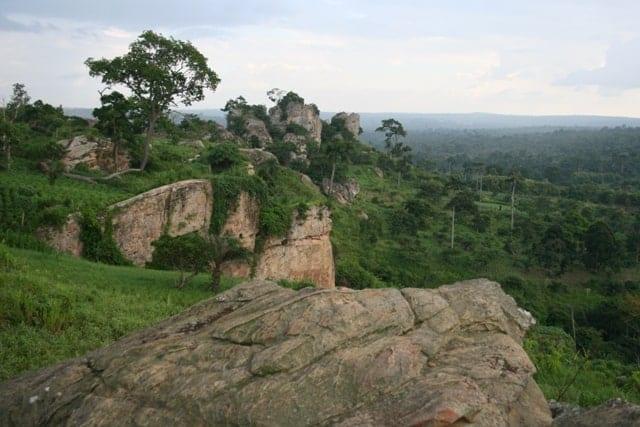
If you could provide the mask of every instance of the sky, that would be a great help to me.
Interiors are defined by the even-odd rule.
[[[205,56],[222,81],[215,93],[211,93],[194,108],[220,108],[228,99],[243,95],[249,102],[269,104],[265,92],[275,87],[296,92],[325,111],[454,113],[475,112],[542,115],[561,114],[590,114],[640,117],[640,2],[636,0],[512,0],[508,1],[318,0],[173,0],[0,0],[0,98],[9,96],[12,82],[24,82],[33,98],[68,107],[92,107],[98,105],[100,82],[89,76],[84,61],[89,57],[111,58],[125,53],[129,44],[146,28],[192,42]]]

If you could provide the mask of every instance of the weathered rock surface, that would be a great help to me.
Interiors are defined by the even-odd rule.
[[[243,136],[246,140],[250,142],[255,139],[263,146],[270,144],[272,141],[271,135],[269,133],[265,123],[261,120],[253,117],[245,117],[245,133]]]
[[[571,405],[562,404],[554,401],[550,402],[551,411],[554,418],[553,427],[636,427],[640,426],[640,405],[633,405],[621,399],[613,399],[594,408],[583,408]]]
[[[235,204],[229,213],[226,221],[221,231],[223,235],[231,236],[237,239],[239,243],[242,247],[251,251],[255,250],[255,242],[259,227],[259,222],[260,206],[256,199],[245,192],[240,192]]]
[[[171,236],[177,236],[196,231],[204,233],[208,231],[212,207],[212,190],[211,183],[207,180],[186,180],[156,188],[116,204],[110,208],[113,228],[113,238],[125,257],[137,265],[143,265],[152,259],[153,248],[152,243],[160,237],[165,232]]]
[[[36,237],[45,242],[55,250],[78,257],[82,256],[83,248],[83,244],[80,238],[81,230],[81,224],[78,215],[69,215],[64,223],[59,227],[48,226],[39,228],[36,232]]]
[[[334,182],[332,188],[330,180],[325,178],[322,182],[322,189],[325,194],[333,196],[337,202],[344,205],[352,203],[360,192],[360,188],[358,182],[352,178],[344,183],[338,183]]]
[[[320,118],[318,108],[313,104],[305,104],[298,102],[289,102],[286,106],[284,112],[278,104],[270,109],[269,113],[272,123],[285,129],[287,125],[292,123],[301,126],[308,131],[309,137],[314,141],[320,143],[321,139],[322,126],[322,122]]]
[[[327,288],[335,286],[335,268],[330,237],[332,223],[329,210],[325,207],[311,207],[303,217],[296,213],[289,231],[285,237],[270,237],[266,242],[257,262],[255,274],[258,279],[278,279],[300,280],[307,279],[313,281],[318,287]]]
[[[116,160],[114,162],[114,144],[108,139],[101,138],[97,139],[90,139],[85,136],[77,136],[69,140],[62,140],[57,143],[66,149],[62,162],[66,170],[70,170],[81,164],[92,170],[101,170],[107,172],[115,172],[125,170],[129,168],[129,158],[127,152],[123,150],[119,150]]]
[[[350,113],[342,112],[333,116],[332,121],[335,119],[344,120],[345,124],[345,128],[357,139],[360,134],[361,129],[360,122],[360,118],[359,114],[355,113]]]
[[[225,128],[224,126],[218,123],[214,123],[215,129],[212,135],[213,139],[219,142],[226,142],[237,143],[239,144],[243,142],[241,138]]]
[[[179,145],[185,146],[200,150],[205,148],[205,146],[202,140],[196,139],[194,140],[183,140],[178,142],[178,146]]]
[[[343,288],[294,291],[263,281],[250,281],[190,308],[186,312],[87,355],[0,384],[0,425],[99,425],[106,426],[133,425],[175,426],[224,425],[296,426],[315,425],[361,426],[550,426],[551,418],[547,404],[532,377],[535,368],[519,344],[533,319],[494,283],[480,278],[435,289],[372,289],[356,291]]]
[[[256,167],[268,162],[273,161],[278,162],[277,157],[271,152],[260,149],[241,148],[240,151],[249,161],[252,164]]]

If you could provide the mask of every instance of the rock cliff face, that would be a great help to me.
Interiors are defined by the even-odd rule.
[[[78,136],[68,140],[57,141],[66,151],[64,156],[62,162],[66,170],[70,170],[80,164],[84,165],[88,168],[94,170],[102,170],[106,172],[115,172],[124,170],[129,168],[129,158],[127,152],[121,150],[118,154],[116,162],[114,159],[114,145],[109,139],[101,139],[91,140],[84,136]]]
[[[322,191],[327,195],[332,195],[338,203],[345,205],[353,202],[359,193],[360,189],[358,182],[352,179],[351,179],[344,183],[333,183],[333,189],[330,184],[331,184],[329,179],[323,179],[322,184]]]
[[[153,251],[152,243],[156,240],[165,232],[172,236],[177,236],[196,231],[206,233],[209,227],[212,205],[212,190],[210,182],[206,180],[186,180],[154,189],[114,205],[109,209],[112,215],[113,235],[115,241],[125,257],[137,265],[142,265],[151,260]]]
[[[255,274],[258,279],[278,279],[300,280],[307,279],[312,281],[322,288],[335,287],[335,270],[330,235],[332,224],[329,210],[325,207],[312,207],[303,217],[296,214],[291,227],[285,238],[272,237],[267,240],[257,262]]]
[[[251,143],[254,139],[258,141],[262,146],[270,144],[272,140],[265,123],[261,120],[253,117],[247,117],[245,120],[245,131],[244,138]]]
[[[535,368],[520,345],[523,335],[534,320],[494,283],[479,279],[433,289],[373,289],[357,291],[342,288],[294,291],[263,281],[247,282],[159,324],[125,338],[105,348],[40,371],[29,373],[0,385],[0,425],[105,425],[140,424],[162,426],[229,425],[294,426],[317,425],[358,426],[548,426],[552,423],[548,406],[532,377]]]
[[[225,223],[222,229],[222,234],[236,238],[242,247],[251,251],[255,250],[255,243],[259,225],[259,221],[260,207],[258,201],[245,192],[241,192],[234,207],[228,215]]]
[[[270,109],[269,113],[272,123],[277,126],[281,126],[284,130],[288,124],[295,124],[300,126],[307,130],[311,139],[318,143],[321,141],[322,123],[319,114],[318,108],[313,104],[303,104],[299,102],[289,102],[283,111],[280,106],[275,106]]]
[[[353,136],[357,138],[360,134],[361,127],[360,126],[360,118],[359,114],[355,113],[348,113],[342,112],[335,115],[331,120],[336,119],[344,120],[346,129],[353,134]]]
[[[57,251],[65,253],[78,257],[82,256],[83,248],[83,244],[80,238],[81,226],[78,215],[68,215],[66,222],[59,227],[42,227],[36,231],[36,236]]]

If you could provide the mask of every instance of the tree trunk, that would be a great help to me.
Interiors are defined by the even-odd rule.
[[[214,263],[214,266],[212,267],[211,274],[212,275],[211,280],[211,291],[214,293],[218,292],[220,288],[222,271],[221,273],[221,263]]]
[[[454,247],[455,231],[455,207],[452,208],[452,213],[451,232],[451,249],[455,248]]]
[[[11,145],[9,144],[7,144],[5,149],[6,153],[6,166],[7,170],[11,170],[11,164],[12,160],[11,153]]]
[[[333,194],[333,189],[334,181],[336,166],[336,160],[334,160],[332,166],[332,170],[330,179],[329,192],[330,195]]]
[[[151,143],[152,136],[154,135],[156,123],[159,116],[153,111],[150,116],[149,123],[146,133],[144,147],[143,156],[140,167],[140,171],[144,171],[147,165],[149,156],[149,152]]]
[[[510,228],[512,233],[514,227],[514,211],[515,195],[516,183],[515,178],[512,185],[511,205],[511,224]]]

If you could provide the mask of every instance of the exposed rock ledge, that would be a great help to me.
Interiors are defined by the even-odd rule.
[[[532,377],[535,368],[521,347],[522,337],[534,319],[518,308],[512,298],[504,294],[497,283],[479,279],[433,289],[373,289],[356,291],[343,288],[294,291],[263,281],[248,282],[193,307],[178,316],[82,357],[0,384],[0,425],[169,425],[174,426],[219,425],[300,426],[309,425],[372,426],[395,425],[428,426],[466,425],[485,426],[549,426],[552,420],[545,399]]]

